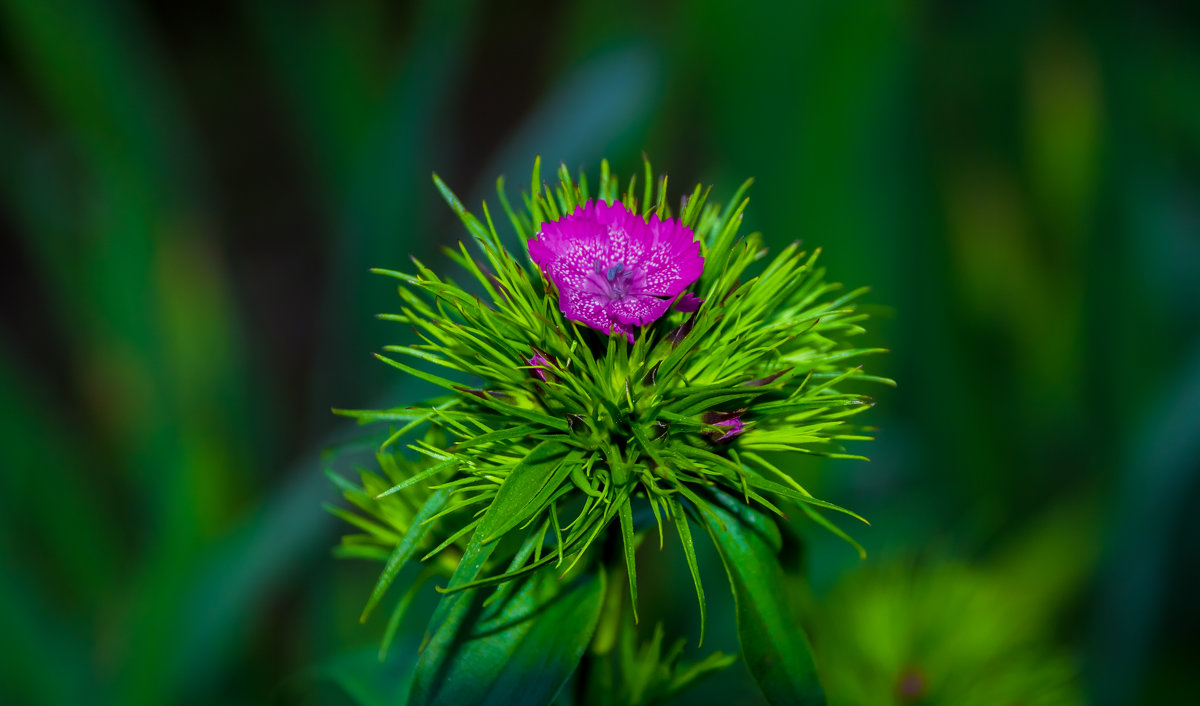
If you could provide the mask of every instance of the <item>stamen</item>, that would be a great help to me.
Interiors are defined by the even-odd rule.
[[[606,278],[608,282],[613,282],[617,274],[618,274],[622,271],[624,267],[623,263],[617,263],[608,269],[606,274]]]

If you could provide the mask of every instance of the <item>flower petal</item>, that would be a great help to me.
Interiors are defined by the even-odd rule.
[[[677,298],[672,306],[674,310],[686,313],[690,313],[698,311],[699,307],[705,300],[695,296],[690,292],[685,292]]]
[[[669,306],[670,301],[642,295],[630,295],[612,302],[608,308],[609,313],[620,323],[640,326],[653,322],[663,315]]]
[[[609,333],[610,318],[605,308],[606,300],[581,290],[559,285],[559,303],[560,309],[566,318],[583,323],[602,332]]]

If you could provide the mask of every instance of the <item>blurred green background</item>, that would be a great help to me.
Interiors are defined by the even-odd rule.
[[[356,622],[378,567],[332,560],[330,550],[343,528],[320,508],[337,495],[322,473],[321,451],[359,434],[328,409],[406,403],[425,393],[368,356],[400,334],[371,316],[394,306],[394,287],[367,267],[405,268],[409,252],[432,263],[461,230],[428,181],[434,170],[473,204],[490,195],[495,175],[523,185],[534,156],[594,171],[603,155],[622,173],[638,170],[643,149],[680,193],[703,180],[724,200],[745,177],[756,178],[747,224],[777,246],[797,238],[821,248],[833,279],[873,286],[874,341],[893,350],[870,365],[901,384],[877,394],[878,441],[860,448],[873,462],[810,463],[801,470],[829,499],[862,512],[874,524],[852,530],[871,551],[866,563],[835,539],[807,530],[816,648],[837,642],[819,627],[858,575],[951,564],[992,576],[1013,601],[983,612],[1033,620],[1041,643],[1075,666],[1090,704],[1199,703],[1200,529],[1192,509],[1200,499],[1200,7],[1185,2],[1101,3],[855,1],[636,3],[320,2],[162,3],[2,0],[0,25],[0,704],[339,703],[341,689],[319,686],[331,672],[366,679],[382,625]],[[658,613],[675,631],[696,636],[691,591],[685,572],[664,561]],[[756,703],[740,663],[688,703]],[[733,612],[718,568],[709,577],[710,615]],[[735,652],[730,621],[713,629],[713,646]],[[965,619],[945,639],[970,642],[977,626]],[[411,619],[403,633],[418,640],[423,621]]]

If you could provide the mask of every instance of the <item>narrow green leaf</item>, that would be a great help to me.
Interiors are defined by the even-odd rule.
[[[456,458],[450,458],[440,462],[409,478],[377,495],[376,499],[382,498],[402,490],[427,479],[451,466],[455,466],[461,461]]]
[[[520,437],[527,436],[538,429],[530,425],[520,425],[507,429],[503,429],[471,437],[458,442],[451,450],[458,450],[478,445]]]
[[[671,516],[674,520],[685,553],[685,557],[696,589],[700,613],[700,631],[699,646],[703,646],[706,622],[706,603],[697,560],[693,539],[687,517],[682,504],[674,495],[669,495],[666,500],[669,504]]]
[[[475,580],[497,543],[484,541],[494,535],[494,529],[502,525],[508,517],[524,508],[540,487],[543,465],[552,454],[561,452],[562,445],[557,442],[543,441],[529,453],[526,459],[516,465],[505,480],[477,526],[445,590],[454,592],[444,596],[431,617],[429,628],[432,633],[428,647],[432,648],[440,641],[442,648],[453,639],[457,627],[452,619],[461,602],[464,592],[456,592],[458,588]]]
[[[389,558],[361,615],[360,621],[365,622],[369,615],[380,601],[402,567],[412,556],[416,548],[430,530],[432,523],[426,524],[425,520],[437,513],[445,503],[449,495],[449,489],[442,489],[430,495],[415,517],[406,533]]]
[[[638,601],[636,563],[635,555],[636,551],[636,545],[630,497],[626,495],[621,504],[619,511],[619,516],[624,550],[624,554],[629,581],[630,589],[631,605],[633,613],[634,622],[638,623],[637,605]]]
[[[545,446],[544,456],[542,485],[524,507],[513,513],[500,524],[486,541],[493,541],[543,510],[559,487],[574,467],[578,467],[578,455],[560,458],[552,471],[547,470],[566,449],[565,445],[553,443]]]
[[[708,503],[707,512],[702,516],[723,560],[735,598],[739,636],[745,661],[771,706],[812,706],[826,704],[823,690],[818,681],[814,660],[808,640],[794,612],[778,557],[780,541],[779,532],[771,518],[724,493],[712,493],[717,502]]]
[[[653,181],[651,164],[647,156],[643,153],[644,171],[644,176],[643,197],[641,205],[641,212],[643,216],[648,219],[651,208]]]
[[[459,199],[435,173],[432,177],[436,186],[451,209],[457,214],[472,236],[476,238],[485,249],[490,248],[495,249],[500,247],[498,243],[493,243],[489,232],[478,220],[474,215],[467,211]]]
[[[411,367],[382,355],[375,353],[374,356],[380,360],[408,374],[436,385],[454,391],[458,391],[463,387],[460,383],[456,383],[444,378]]]

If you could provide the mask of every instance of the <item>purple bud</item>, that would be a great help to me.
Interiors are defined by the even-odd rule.
[[[550,366],[550,360],[540,351],[534,348],[534,355],[530,358],[526,359],[526,363],[531,366]],[[532,375],[542,382],[547,382],[548,378],[545,370],[538,368],[532,368],[530,371]]]
[[[739,411],[725,412],[716,411],[704,413],[702,420],[707,424],[723,428],[724,432],[720,431],[710,432],[710,437],[715,442],[725,442],[741,434],[745,428],[741,418],[746,410],[737,410]]]
[[[754,387],[761,386],[765,386],[770,384],[791,370],[793,368],[787,368],[777,372],[766,377],[753,380],[744,383],[745,386],[750,386]]]

